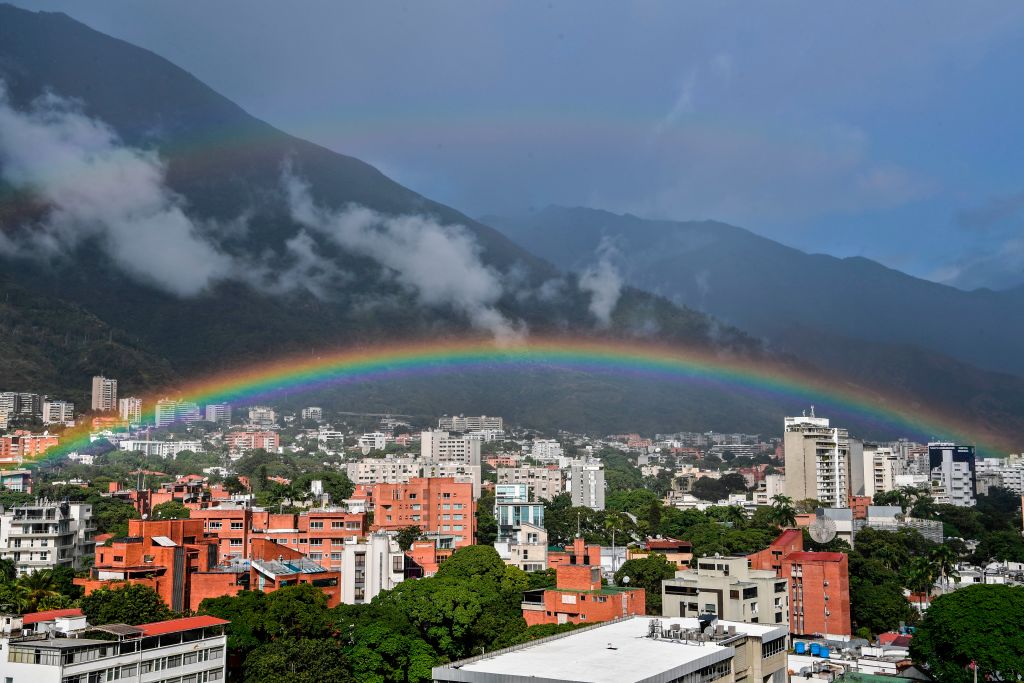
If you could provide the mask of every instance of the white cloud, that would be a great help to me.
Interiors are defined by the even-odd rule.
[[[589,293],[591,298],[589,310],[603,327],[611,324],[611,316],[620,298],[623,284],[623,278],[612,261],[616,252],[614,247],[608,240],[603,239],[597,250],[599,261],[582,272],[579,278],[579,290]]]
[[[370,258],[385,268],[396,281],[415,294],[423,304],[433,306],[446,305],[464,314],[474,326],[491,332],[498,340],[513,340],[524,334],[523,324],[510,322],[495,306],[503,293],[500,273],[481,262],[479,247],[472,236],[463,227],[444,225],[429,217],[418,215],[388,216],[360,206],[334,210],[318,206],[313,202],[308,184],[286,170],[283,179],[293,219],[309,229],[328,238],[340,247],[355,254]]]
[[[28,192],[48,208],[40,224],[6,238],[0,248],[29,257],[47,258],[66,253],[85,240],[95,237],[122,271],[180,296],[193,296],[233,269],[230,258],[200,236],[197,227],[185,213],[182,199],[164,186],[164,167],[155,154],[123,145],[113,130],[101,122],[84,116],[72,103],[54,95],[39,97],[27,111],[15,111],[0,83],[0,171],[4,180],[18,191]]]

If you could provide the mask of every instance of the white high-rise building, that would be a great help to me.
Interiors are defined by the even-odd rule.
[[[215,423],[226,426],[231,423],[231,405],[224,403],[217,404],[207,404],[205,407],[205,421]]]
[[[42,420],[44,424],[66,424],[74,421],[74,403],[66,401],[44,401],[42,409]]]
[[[566,485],[571,495],[573,507],[587,507],[596,511],[605,510],[605,496],[604,465],[598,461],[573,460],[570,466]]]
[[[306,420],[321,421],[323,417],[322,407],[314,406],[303,408],[301,414],[301,419]]]
[[[563,448],[557,440],[551,439],[535,439],[532,444],[531,457],[538,462],[546,463],[557,462],[564,454]]]
[[[827,507],[844,508],[849,506],[850,484],[850,441],[847,429],[831,427],[828,419],[815,417],[812,410],[812,416],[786,417],[784,423],[784,442],[786,495],[796,501],[814,498]]]
[[[903,466],[900,453],[888,447],[865,445],[863,455],[864,479],[864,488],[863,495],[872,497],[879,493],[891,491],[896,489],[896,476],[903,473]]]
[[[503,418],[490,416],[463,416],[446,416],[439,419],[438,430],[457,432],[478,431],[503,431]]]
[[[385,450],[387,439],[387,435],[381,432],[373,432],[364,434],[358,438],[358,446],[364,455],[373,450]]]
[[[427,462],[456,462],[479,466],[481,462],[481,442],[478,438],[460,436],[456,437],[452,436],[446,431],[431,431],[421,432],[421,458]]]
[[[84,557],[94,553],[95,545],[93,538],[95,531],[92,520],[92,506],[84,503],[38,501],[34,504],[15,506],[0,512],[0,559],[13,560],[18,576],[61,566],[81,570]]]
[[[404,580],[405,554],[400,548],[396,539],[396,534],[379,532],[368,535],[362,543],[346,543],[339,549],[332,546],[332,560],[340,549],[341,560],[341,602],[348,604],[367,604],[382,591],[392,589]]]
[[[118,406],[117,395],[117,380],[107,378],[100,376],[93,376],[92,381],[91,408],[93,411],[108,412],[117,410]]]
[[[976,505],[975,492],[976,488],[975,473],[975,450],[973,446],[958,446],[952,443],[942,442],[928,443],[928,456],[931,473],[930,478],[933,496],[936,503],[943,503],[959,506],[972,506]]]
[[[135,397],[127,397],[118,400],[118,411],[121,419],[132,424],[140,424],[142,420],[142,399]]]
[[[271,407],[255,406],[248,409],[248,420],[250,424],[263,427],[269,427],[275,425],[277,420],[276,412]]]
[[[175,424],[193,424],[201,419],[198,405],[194,402],[166,399],[157,400],[155,411],[155,423],[157,427],[163,427]]]

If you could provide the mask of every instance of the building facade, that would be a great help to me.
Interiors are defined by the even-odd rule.
[[[19,576],[57,567],[69,567],[77,570],[82,568],[85,557],[94,553],[95,544],[91,504],[38,501],[34,504],[18,506],[0,511],[0,559],[12,560]]]
[[[942,503],[965,507],[973,507],[976,503],[976,473],[975,450],[973,446],[959,446],[952,443],[937,442],[928,444],[928,460],[931,476],[932,493],[936,503]]]
[[[814,498],[829,507],[847,507],[850,493],[850,439],[846,429],[831,427],[828,419],[815,417],[812,410],[811,417],[786,417],[784,424],[784,446],[786,495],[796,501]]]
[[[118,400],[118,410],[119,416],[122,420],[131,424],[140,424],[142,420],[142,399],[135,397],[127,397]]]
[[[788,629],[789,600],[787,580],[778,577],[774,571],[749,568],[747,557],[738,556],[722,557],[702,557],[695,561],[695,568],[677,572],[675,578],[665,580],[662,585],[662,614],[667,617],[695,617],[707,614],[734,621],[779,625]]]
[[[421,459],[425,462],[459,462],[464,464],[480,466],[481,443],[479,439],[467,436],[452,436],[449,432],[432,430],[421,432]]]
[[[451,535],[457,548],[474,544],[475,535],[475,504],[471,483],[458,482],[450,478],[414,478],[407,483],[395,484],[379,484],[374,487],[374,530],[387,531],[397,531],[410,526],[418,526],[423,532]]]
[[[116,411],[118,407],[117,384],[117,380],[98,376],[92,377],[91,402],[91,408],[93,411],[104,412]]]
[[[587,507],[597,511],[604,510],[605,500],[604,465],[598,461],[573,460],[570,465],[567,477],[566,486],[570,493],[574,507]]]
[[[45,425],[73,423],[74,419],[74,403],[67,401],[43,401],[42,410],[42,420]]]

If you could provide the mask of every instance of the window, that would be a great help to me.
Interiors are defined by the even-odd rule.
[[[222,528],[222,522],[218,521],[212,521],[208,522],[208,528],[212,530],[217,529],[219,529],[218,530]]]
[[[462,510],[464,507],[464,505],[460,503],[457,503],[453,505],[453,509],[458,510]]]
[[[317,539],[311,539],[309,543],[312,546],[319,546],[323,545],[323,539],[315,538]]]
[[[242,539],[229,539],[229,545],[233,547],[239,547],[243,545],[242,543]]]
[[[331,526],[332,529],[340,529],[344,528],[344,522],[340,521],[332,521]]]
[[[324,521],[311,521],[309,525],[309,529],[324,529]]]
[[[781,637],[762,644],[762,658],[766,658],[782,652],[786,649],[785,645],[786,637]]]
[[[241,521],[230,521],[230,530],[242,530],[244,527],[244,523]]]

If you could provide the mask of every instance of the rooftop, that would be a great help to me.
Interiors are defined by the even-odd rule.
[[[138,626],[146,636],[152,636],[207,627],[230,624],[229,621],[206,615],[182,618],[144,624]]]
[[[677,624],[685,629],[698,628],[698,620],[690,618],[660,618],[636,616],[577,630],[440,667],[434,668],[434,678],[441,680],[480,680],[481,675],[502,675],[501,680],[510,683],[533,681],[590,681],[594,683],[636,683],[671,680],[730,657],[733,649],[714,642],[698,643],[647,637],[651,623],[658,619],[664,628]],[[784,637],[788,629],[765,625],[730,622],[717,622],[724,626],[735,625],[737,632],[768,640]]]
[[[82,611],[76,608],[68,609],[52,610],[25,614],[23,617],[23,624],[25,626],[37,623],[50,621],[64,617],[77,617],[84,616]]]

